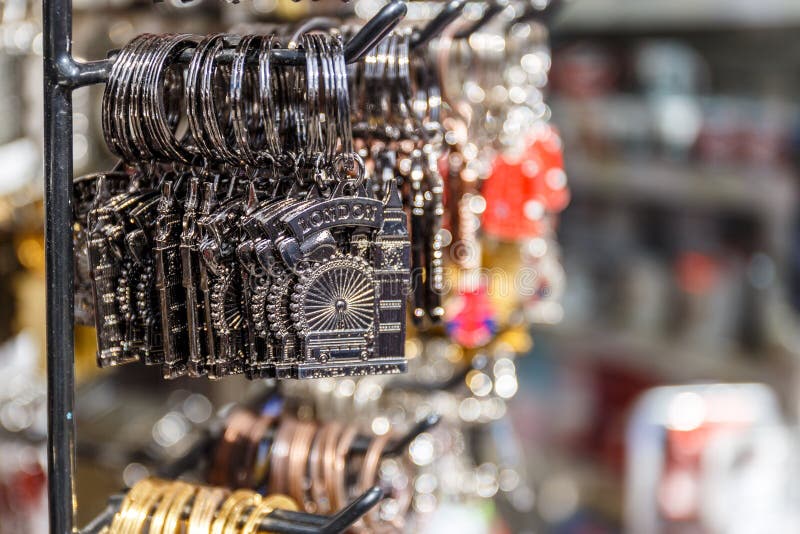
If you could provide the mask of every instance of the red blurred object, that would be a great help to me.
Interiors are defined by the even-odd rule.
[[[683,254],[677,259],[675,267],[678,284],[685,293],[700,295],[708,293],[712,289],[718,278],[719,266],[713,258],[703,254],[695,252],[688,252]]]
[[[462,291],[448,302],[446,317],[446,331],[453,341],[466,348],[475,348],[486,345],[490,342],[497,331],[497,322],[485,285],[476,289]]]
[[[724,422],[706,422],[694,430],[680,430],[668,429],[666,439],[666,453],[665,464],[659,482],[658,495],[659,507],[663,516],[672,521],[698,521],[700,498],[697,494],[702,474],[702,456],[709,443],[715,436],[736,429],[746,428],[747,424]]]
[[[543,219],[547,213],[557,213],[563,210],[569,202],[569,192],[563,163],[562,144],[556,131],[548,126],[540,133],[531,138],[521,157],[498,156],[491,174],[482,186],[482,194],[486,201],[486,208],[482,220],[482,228],[486,234],[503,240],[518,241],[541,235],[544,228]]]

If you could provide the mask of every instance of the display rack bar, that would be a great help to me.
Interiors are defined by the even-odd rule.
[[[75,439],[74,414],[74,367],[73,248],[71,230],[71,207],[73,160],[72,131],[72,84],[67,82],[74,62],[71,55],[72,9],[71,0],[43,0],[44,114],[44,171],[46,292],[46,322],[48,437],[47,451],[48,463],[48,497],[50,533],[69,534],[73,532],[75,508],[74,489]]]
[[[406,15],[407,7],[402,0],[394,0],[387,4],[373,17],[362,26],[345,44],[343,52],[347,63],[352,63],[357,61],[390,33]],[[60,61],[61,82],[74,88],[107,82],[115,57],[102,60],[81,63],[74,60],[70,55]],[[303,66],[306,54],[301,50],[277,48],[271,52],[271,61],[277,64]],[[233,49],[221,51],[218,59],[223,63],[232,61],[234,54]],[[177,60],[188,63],[193,55],[193,50],[187,49]],[[257,60],[253,56],[252,61]]]

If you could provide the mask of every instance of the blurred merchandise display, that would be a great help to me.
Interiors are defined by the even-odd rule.
[[[740,533],[759,532],[766,528],[776,532],[790,532],[798,520],[797,482],[790,472],[797,466],[796,435],[782,420],[774,394],[761,384],[714,384],[706,385],[657,388],[646,393],[637,404],[627,430],[628,450],[626,481],[627,504],[626,523],[629,530],[645,533],[692,529]]]
[[[5,341],[0,347],[0,418],[0,508],[0,533],[7,534],[19,532],[45,532],[47,528],[47,498],[45,442],[46,438],[46,388],[37,365],[35,344],[29,335],[23,333]]]

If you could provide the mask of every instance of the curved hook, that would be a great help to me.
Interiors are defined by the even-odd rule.
[[[405,3],[399,0],[394,0],[385,6],[373,17],[345,44],[344,55],[347,63],[357,62],[370,50],[387,36],[399,23],[405,16],[407,12],[407,7]]]
[[[485,8],[480,18],[468,26],[458,31],[453,38],[459,40],[467,39],[473,34],[480,30],[498,15],[504,11],[509,4],[509,0],[492,0]]]
[[[537,9],[531,6],[527,7],[520,16],[516,17],[509,25],[509,27],[514,24],[520,22],[533,21],[537,21],[547,26],[562,10],[565,6],[565,2],[562,0],[550,0],[549,4],[542,9]]]
[[[450,0],[444,7],[428,24],[414,33],[411,39],[411,48],[416,49],[428,43],[443,32],[445,28],[457,19],[462,13],[468,0]]]

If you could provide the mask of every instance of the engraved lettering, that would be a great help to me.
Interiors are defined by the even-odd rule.
[[[365,226],[373,228],[380,228],[383,222],[382,211],[383,206],[380,201],[369,199],[339,198],[325,201],[296,214],[290,219],[286,221],[293,234],[302,241],[312,233],[336,226]]]

